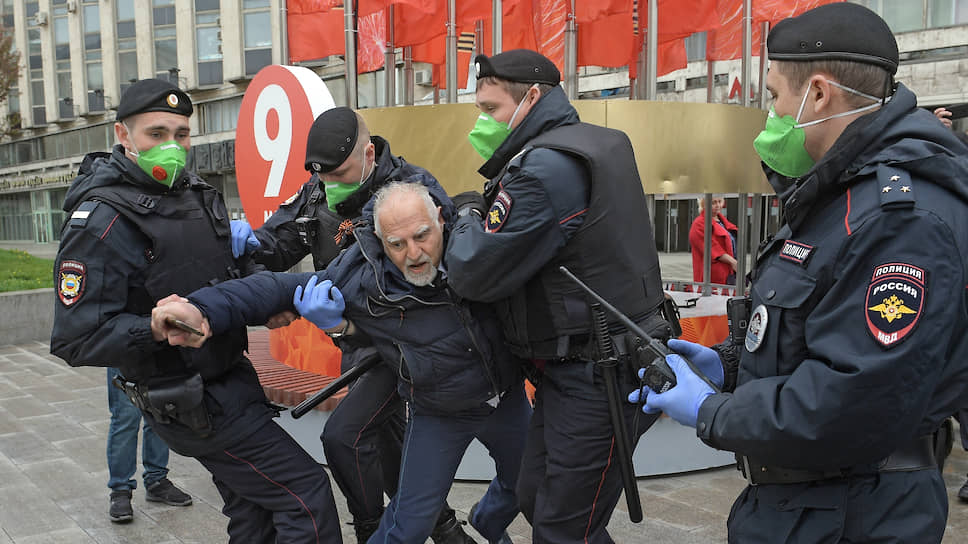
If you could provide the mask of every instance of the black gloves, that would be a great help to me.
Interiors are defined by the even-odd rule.
[[[487,210],[486,202],[482,194],[476,191],[467,191],[452,197],[453,204],[457,210],[458,216],[462,217],[471,212],[477,213],[478,218],[482,218]]]

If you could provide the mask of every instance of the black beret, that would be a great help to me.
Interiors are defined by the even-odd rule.
[[[116,120],[120,121],[132,115],[148,112],[159,111],[169,112],[189,117],[193,114],[192,102],[188,95],[176,86],[166,81],[157,79],[145,79],[136,82],[129,87],[122,96],[117,112]]]
[[[330,172],[340,166],[349,156],[355,147],[358,134],[358,123],[357,114],[351,109],[347,107],[335,107],[321,113],[314,121],[309,131],[306,149],[305,167],[309,172],[322,173]]]
[[[551,60],[537,52],[525,49],[516,49],[497,54],[491,57],[484,55],[478,55],[475,59],[475,65],[478,79],[491,76],[514,82],[558,85],[561,80],[560,72]]]
[[[840,60],[872,64],[882,67],[892,74],[896,73],[899,61],[899,54],[895,37],[886,22],[874,12],[859,4],[845,2],[827,4],[805,12],[798,16],[782,20],[770,31],[767,44],[769,58],[774,60],[789,61]]]

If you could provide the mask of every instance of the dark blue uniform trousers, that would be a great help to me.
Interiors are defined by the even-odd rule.
[[[326,458],[334,479],[346,499],[348,509],[356,521],[378,520],[383,513],[384,495],[393,496],[397,486],[405,425],[405,404],[397,393],[397,377],[395,371],[387,365],[379,364],[357,379],[326,422],[321,438]]]
[[[739,544],[752,542],[793,544],[874,543],[940,543],[944,532],[948,509],[946,489],[939,471],[933,467],[926,470],[903,472],[886,472],[818,482],[797,484],[748,486],[734,503],[727,522],[729,542]]]
[[[533,543],[567,543],[610,544],[614,542],[606,531],[606,527],[623,489],[613,441],[613,433],[603,381],[591,362],[566,362],[546,366],[536,393],[534,414],[532,419],[518,487],[521,510],[533,527]],[[638,406],[620,399],[633,449],[638,439],[659,416],[640,413]],[[632,381],[630,372],[624,372],[618,377],[620,395],[636,389],[639,380]]]
[[[273,544],[277,542],[325,544],[342,542],[338,516],[329,479],[323,468],[296,443],[294,439],[272,420],[241,442],[216,453],[195,457],[213,476],[213,480],[224,501],[223,513],[229,517],[228,532],[231,543]]]
[[[486,447],[495,463],[496,475],[478,505],[471,525],[488,540],[497,540],[520,511],[515,491],[531,409],[522,383],[511,388],[495,409],[487,406],[450,415],[423,414],[412,406],[404,441],[404,449],[398,489],[384,513],[377,531],[369,540],[368,544],[406,544],[423,543],[431,533],[467,447],[475,437]]]

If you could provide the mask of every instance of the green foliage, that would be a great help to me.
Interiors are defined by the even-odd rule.
[[[0,292],[24,290],[53,287],[53,261],[34,257],[22,250],[0,250]]]

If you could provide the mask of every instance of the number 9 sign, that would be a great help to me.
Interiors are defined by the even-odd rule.
[[[235,158],[237,182],[241,201],[249,223],[254,228],[261,226],[283,201],[294,194],[311,176],[304,168],[306,145],[309,131],[315,118],[324,111],[335,106],[334,101],[324,82],[312,71],[303,67],[271,65],[259,71],[246,90],[241,105],[237,124]]]

